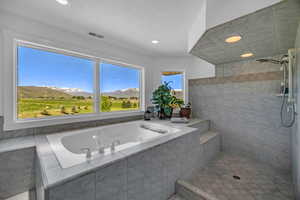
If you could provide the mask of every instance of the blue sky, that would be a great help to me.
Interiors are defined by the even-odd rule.
[[[162,82],[170,82],[170,84],[169,84],[172,88],[173,89],[182,89],[183,74],[179,74],[175,75],[171,75],[167,76],[162,75]]]
[[[101,91],[105,92],[123,89],[132,88],[139,88],[139,70],[131,68],[127,68],[121,67],[115,65],[104,63],[101,64],[100,73],[100,83]]]
[[[93,62],[85,59],[53,53],[25,47],[18,47],[18,86],[53,86],[63,88],[65,87],[70,88],[79,88],[88,92],[93,92]],[[138,70],[120,67],[109,64],[103,63],[101,67],[101,90],[105,92],[110,91],[128,88],[138,88],[139,84],[139,75]]]

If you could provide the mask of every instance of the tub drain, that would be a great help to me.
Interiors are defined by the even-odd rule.
[[[237,180],[240,180],[241,179],[240,176],[234,175],[233,178]]]

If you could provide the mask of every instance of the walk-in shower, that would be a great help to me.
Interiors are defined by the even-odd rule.
[[[263,62],[267,62],[275,64],[280,64],[281,66],[281,71],[283,71],[283,79],[282,77],[280,96],[282,96],[282,102],[280,114],[281,119],[281,123],[283,127],[292,127],[295,121],[296,109],[294,95],[294,76],[295,54],[295,50],[293,49],[289,49],[287,55],[283,55],[280,60],[269,59],[267,58],[259,59],[256,61]]]

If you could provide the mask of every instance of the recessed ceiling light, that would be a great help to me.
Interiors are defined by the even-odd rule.
[[[232,36],[231,36],[225,39],[225,42],[230,43],[235,43],[241,40],[243,38],[239,35],[234,35]]]
[[[240,57],[245,58],[252,57],[254,54],[250,52],[246,53],[245,53],[240,56]]]
[[[158,44],[160,42],[157,40],[152,40],[152,44]]]
[[[68,0],[56,0],[57,2],[63,5],[68,5]]]

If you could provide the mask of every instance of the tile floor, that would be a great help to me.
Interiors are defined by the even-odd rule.
[[[219,157],[202,170],[194,175],[192,179],[187,181],[193,185],[213,196],[219,200],[292,200],[294,199],[292,187],[291,176],[287,174],[282,174],[266,165],[257,162],[248,158],[221,153]],[[232,178],[239,175],[240,179]]]

